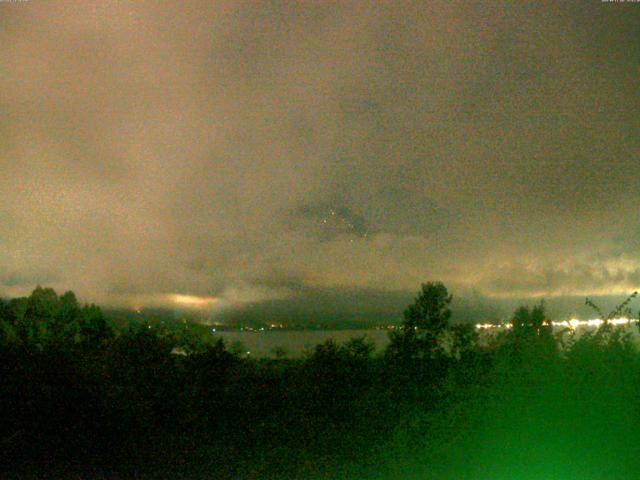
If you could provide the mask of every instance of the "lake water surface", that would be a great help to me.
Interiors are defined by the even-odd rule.
[[[376,352],[382,351],[388,344],[390,330],[360,329],[352,330],[277,330],[255,331],[226,331],[213,333],[215,337],[224,338],[228,349],[233,349],[243,345],[242,351],[254,357],[274,356],[274,349],[282,348],[288,357],[298,357],[313,349],[317,345],[322,343],[329,339],[335,340],[339,345],[352,338],[363,337],[374,343]],[[635,341],[640,343],[640,336],[636,324],[615,327],[631,333]],[[577,331],[579,336],[585,332],[594,329],[590,327],[579,327]],[[481,336],[497,334],[498,330],[480,332]],[[557,332],[566,327],[560,325],[553,328]]]
[[[287,355],[291,357],[304,355],[305,351],[312,350],[315,346],[324,342],[330,338],[341,344],[352,338],[365,337],[375,345],[378,352],[384,349],[388,343],[388,330],[381,330],[367,329],[365,330],[279,330],[244,332],[233,331],[217,332],[214,336],[223,338],[228,348],[232,349],[237,341],[244,346],[243,350],[253,356],[261,357],[272,356],[276,348],[283,348]]]

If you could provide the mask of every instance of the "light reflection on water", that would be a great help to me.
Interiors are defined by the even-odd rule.
[[[274,356],[276,349],[282,348],[287,357],[298,357],[303,355],[328,339],[332,339],[341,344],[353,338],[364,337],[375,345],[375,351],[380,353],[388,344],[390,330],[378,329],[354,329],[352,330],[276,330],[254,331],[219,331],[212,334],[217,338],[223,338],[229,349],[239,349],[242,345],[242,353],[257,357]],[[573,320],[569,322],[553,322],[555,333],[567,328],[573,328],[579,335],[598,326],[602,323],[594,320],[577,322]],[[636,340],[640,339],[640,335],[635,323],[629,323],[625,318],[624,322],[620,321],[612,322],[618,328],[631,332]],[[481,334],[496,333],[504,328],[489,328],[477,326]]]
[[[364,336],[376,346],[376,352],[384,349],[388,343],[388,330],[362,329],[364,330],[279,330],[248,332],[230,331],[216,332],[214,336],[223,338],[228,348],[232,349],[235,342],[241,342],[246,351],[251,352],[251,356],[273,356],[275,348],[283,348],[288,357],[302,356],[306,351],[312,350],[315,346],[324,342],[329,339],[334,339],[339,345],[353,338]]]

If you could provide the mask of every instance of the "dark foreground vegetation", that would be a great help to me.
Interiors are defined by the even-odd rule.
[[[303,359],[249,359],[230,352],[222,342],[203,343],[187,331],[171,331],[143,324],[115,330],[97,307],[79,305],[72,292],[58,297],[52,290],[37,288],[30,297],[0,303],[0,478],[245,479],[597,479],[636,479],[640,470],[640,353],[628,334],[605,323],[599,330],[576,337],[571,331],[553,333],[542,305],[515,311],[511,329],[490,338],[478,338],[473,327],[450,325],[450,295],[441,283],[424,284],[415,302],[405,310],[403,327],[393,335],[387,351],[375,354],[366,339],[354,339],[342,346],[327,341]],[[174,353],[179,346],[187,355]]]

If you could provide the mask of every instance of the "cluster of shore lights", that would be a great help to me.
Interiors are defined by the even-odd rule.
[[[572,329],[576,329],[580,327],[587,327],[596,328],[604,324],[606,320],[598,319],[583,320],[573,319],[569,319],[571,320],[551,322],[553,327],[567,327]],[[484,323],[475,325],[476,329],[508,329],[512,328],[512,323],[498,324]],[[615,326],[627,325],[638,322],[638,319],[631,319],[622,317],[607,320],[608,323]]]

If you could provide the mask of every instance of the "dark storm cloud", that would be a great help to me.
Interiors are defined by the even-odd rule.
[[[491,279],[487,284],[487,288],[494,294],[511,296],[532,294],[538,296],[554,296],[579,293],[586,295],[598,294],[602,295],[625,292],[632,292],[640,283],[640,268],[626,268],[622,265],[603,266],[594,261],[593,264],[572,264],[568,267],[556,266],[546,266],[542,268],[519,266],[515,265],[508,268],[499,269],[491,275]]]
[[[447,227],[455,221],[450,212],[440,206],[425,194],[396,186],[387,185],[370,194],[367,208],[368,218],[345,206],[350,200],[347,194],[340,195],[332,202],[300,205],[291,212],[291,228],[300,229],[324,241],[333,240],[340,235],[352,235],[364,239],[376,234],[385,233],[393,235],[437,236],[444,233]]]
[[[10,288],[21,287],[31,288],[33,285],[53,283],[60,280],[59,278],[49,272],[43,271],[28,271],[24,270],[21,272],[4,273],[0,278],[0,285]]]
[[[348,207],[331,204],[318,204],[314,205],[303,205],[297,208],[292,212],[291,225],[294,229],[298,228],[305,232],[315,236],[322,241],[328,241],[333,240],[340,235],[352,235],[361,238],[367,238],[368,235],[374,233],[365,218],[349,209]]]
[[[364,325],[396,323],[401,316],[404,306],[413,299],[410,293],[403,291],[392,291],[361,288],[314,288],[304,287],[297,290],[296,295],[292,297],[245,304],[236,309],[225,309],[215,317],[215,321],[240,323],[247,322],[277,323],[285,321],[287,324],[332,325],[338,326],[347,322]]]
[[[635,286],[640,265],[637,246],[640,152],[640,48],[635,40],[640,27],[638,5],[573,2],[434,2],[306,4],[283,2],[31,2],[0,2],[0,70],[2,74],[0,130],[0,268],[9,278],[52,279],[56,288],[72,288],[89,300],[134,304],[176,293],[216,298],[225,306],[296,297],[302,288],[414,291],[422,281],[438,277],[461,292],[474,288],[494,296],[618,291]],[[30,287],[26,284],[5,285],[4,294]],[[336,214],[319,225],[332,208]]]

